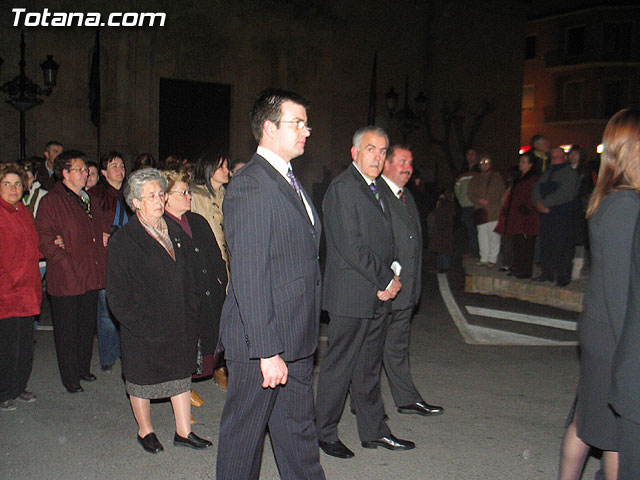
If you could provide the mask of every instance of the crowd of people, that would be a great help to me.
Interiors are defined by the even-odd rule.
[[[94,339],[97,334],[101,372],[109,374],[120,357],[124,384],[138,428],[136,438],[146,452],[157,453],[164,449],[151,421],[151,399],[170,398],[175,420],[174,445],[206,450],[213,443],[193,433],[191,408],[204,402],[192,387],[193,381],[214,378],[227,393],[218,436],[217,479],[258,478],[265,433],[269,432],[282,478],[324,479],[319,451],[338,458],[352,458],[356,453],[339,439],[338,424],[349,395],[362,448],[414,449],[414,442],[394,436],[388,427],[379,386],[383,369],[398,413],[428,416],[444,414],[444,408],[426,402],[412,381],[409,356],[411,318],[420,298],[425,224],[419,199],[412,196],[413,154],[408,145],[390,144],[387,134],[376,126],[360,127],[352,137],[351,164],[328,184],[320,213],[292,170],[291,161],[302,155],[311,131],[307,117],[308,100],[292,92],[269,89],[259,95],[251,113],[251,128],[259,147],[251,160],[230,165],[227,152],[211,150],[192,163],[171,155],[159,168],[151,154],[138,155],[128,176],[122,154],[110,151],[94,164],[83,153],[53,141],[45,146],[44,157],[0,165],[0,270],[3,274],[0,289],[0,411],[16,410],[18,402],[35,402],[37,396],[27,388],[33,360],[34,324],[43,300],[43,276],[51,306],[56,354],[62,385],[72,395],[83,391],[82,383],[97,380],[91,369]],[[559,479],[579,478],[589,448],[602,449],[604,478],[637,478],[640,472],[636,451],[640,443],[637,361],[639,309],[633,286],[640,282],[640,263],[632,253],[640,243],[640,168],[640,112],[626,109],[613,116],[604,132],[604,150],[597,180],[585,166],[585,153],[577,146],[568,153],[536,135],[505,183],[490,155],[466,152],[467,169],[457,178],[455,188],[438,191],[428,239],[440,273],[450,269],[453,239],[454,193],[466,234],[465,256],[477,256],[479,265],[496,269],[501,253],[503,270],[519,279],[531,279],[535,262],[540,263],[539,281],[568,285],[587,244],[587,217],[591,252],[591,275],[579,327],[581,349],[579,386],[562,449]],[[313,391],[313,371],[321,308],[329,313],[328,345],[321,363],[316,397]],[[321,276],[319,255],[322,230],[326,239],[326,268]]]

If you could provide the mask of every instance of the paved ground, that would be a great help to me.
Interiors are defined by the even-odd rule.
[[[440,298],[435,275],[429,274],[426,279],[422,305],[414,322],[412,342],[412,362],[415,382],[428,402],[443,405],[447,411],[443,416],[432,418],[401,415],[396,412],[385,380],[383,392],[391,429],[398,436],[416,441],[417,449],[405,452],[363,449],[359,445],[353,416],[345,411],[340,427],[340,438],[357,453],[354,459],[340,460],[320,454],[327,478],[345,480],[422,479],[426,480],[463,479],[553,479],[556,474],[559,446],[565,420],[575,392],[577,377],[577,356],[575,347],[537,347],[468,345],[463,341]],[[202,452],[174,447],[170,441],[174,432],[170,403],[164,402],[151,405],[154,426],[166,450],[158,455],[147,454],[136,442],[136,426],[125,395],[119,367],[111,374],[101,374],[97,362],[97,344],[94,350],[94,369],[99,381],[84,385],[85,393],[73,395],[67,394],[60,382],[55,359],[52,331],[38,331],[35,364],[29,387],[39,396],[36,404],[18,404],[18,411],[0,413],[0,479],[215,479],[216,448]],[[192,410],[196,419],[195,432],[216,442],[221,411],[225,396],[210,380],[194,386],[205,401],[205,406]],[[267,439],[261,479],[279,478]],[[592,478],[598,462],[591,460],[583,478]],[[452,273],[452,286],[463,282]]]

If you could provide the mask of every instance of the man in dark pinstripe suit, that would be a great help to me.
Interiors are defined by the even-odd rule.
[[[353,163],[332,181],[322,202],[327,245],[327,257],[322,307],[329,312],[328,346],[321,364],[317,398],[317,423],[320,447],[326,454],[341,458],[350,458],[355,454],[339,440],[337,429],[347,394],[350,389],[362,446],[366,448],[382,447],[393,450],[405,450],[414,448],[414,442],[399,439],[392,435],[384,419],[384,408],[380,392],[380,380],[384,342],[391,302],[401,289],[399,265],[394,259],[393,237],[389,211],[378,191],[376,180],[383,168],[388,142],[387,134],[377,127],[362,127],[354,134],[351,151]]]
[[[318,337],[321,281],[318,257],[321,224],[309,197],[293,174],[289,161],[303,154],[306,141],[310,134],[306,113],[307,101],[295,93],[278,90],[265,90],[257,99],[251,114],[252,131],[259,144],[256,154],[229,185],[223,207],[231,273],[228,294],[222,311],[220,341],[224,348],[229,374],[228,392],[221,420],[217,462],[217,480],[258,479],[265,433],[268,427],[280,475],[284,479],[325,479],[320,465],[317,436],[314,423],[313,381],[313,355],[317,347]]]

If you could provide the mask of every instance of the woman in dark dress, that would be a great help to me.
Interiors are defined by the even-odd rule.
[[[640,208],[640,159],[638,155],[638,127],[640,119],[638,110],[623,110],[612,117],[608,123],[603,136],[604,149],[598,179],[587,210],[591,255],[591,270],[588,288],[584,298],[583,312],[578,323],[580,350],[580,377],[574,418],[567,430],[563,443],[559,479],[579,479],[590,446],[602,450],[605,479],[610,480],[617,478],[618,462],[618,447],[615,415],[609,404],[609,393],[611,389],[613,357],[620,339],[626,312],[632,259],[634,255],[632,244],[635,224]]]
[[[164,449],[153,431],[150,412],[150,399],[170,397],[174,413],[176,429],[173,444],[199,449],[210,447],[212,443],[191,433],[190,418],[190,398],[191,376],[196,367],[197,343],[195,321],[200,303],[195,292],[193,275],[189,267],[184,246],[184,232],[172,222],[166,222],[163,216],[166,196],[166,182],[162,173],[155,169],[143,169],[132,173],[124,190],[125,201],[137,214],[110,239],[107,275],[107,295],[109,307],[121,326],[122,368],[131,405],[138,427],[138,440],[146,451],[156,453]]]
[[[214,374],[215,354],[218,338],[220,315],[226,292],[227,276],[226,265],[217,246],[216,239],[206,219],[199,214],[191,212],[191,194],[188,183],[188,175],[174,171],[168,171],[164,174],[167,181],[167,195],[165,209],[165,218],[179,226],[185,232],[184,243],[190,260],[191,268],[196,278],[197,292],[202,302],[197,321],[197,330],[199,342],[199,352],[202,356],[200,367],[194,379],[210,377]]]

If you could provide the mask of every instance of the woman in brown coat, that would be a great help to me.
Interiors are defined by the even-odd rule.
[[[468,197],[473,203],[475,208],[474,215],[476,219],[480,257],[479,265],[492,266],[496,264],[500,248],[500,235],[494,232],[498,220],[502,197],[505,190],[504,182],[500,174],[492,169],[492,159],[486,154],[480,156],[480,167],[481,173],[474,176],[469,185],[467,192]]]

